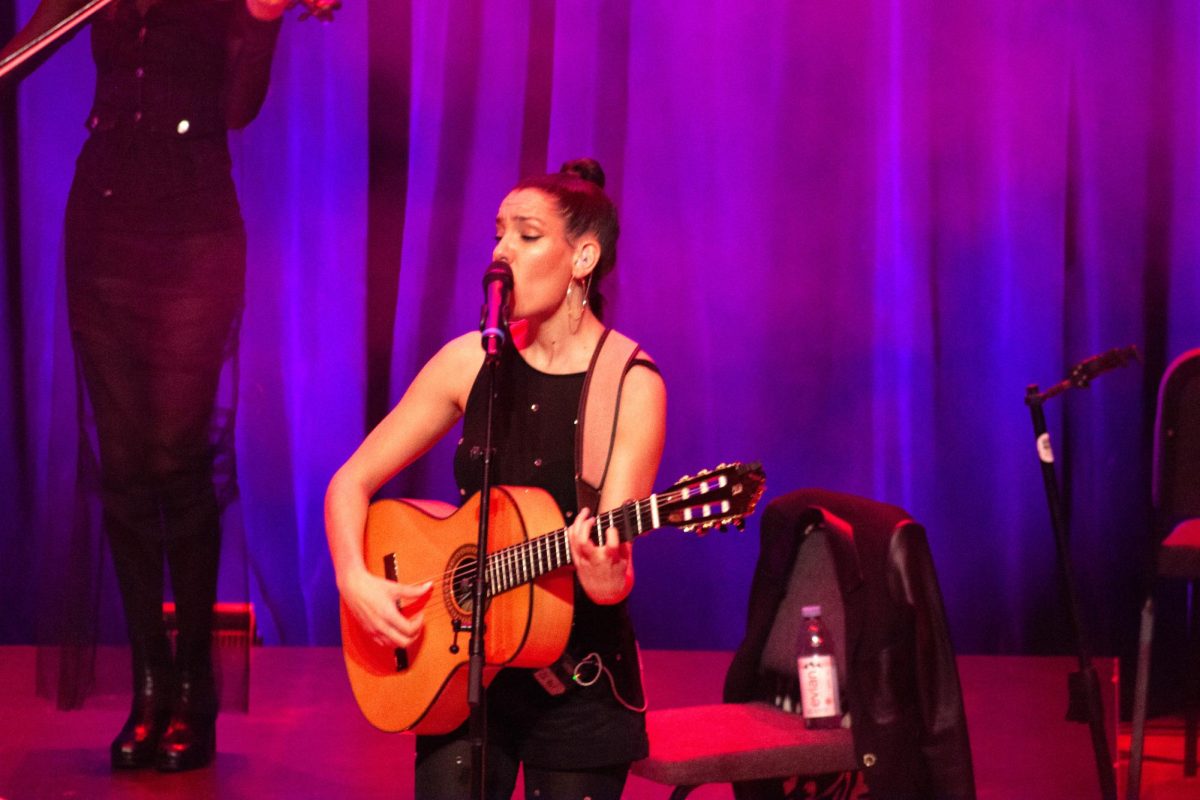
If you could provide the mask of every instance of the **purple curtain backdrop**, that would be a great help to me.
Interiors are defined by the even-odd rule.
[[[348,3],[333,25],[287,23],[264,114],[233,146],[252,248],[240,365],[238,466],[251,591],[266,642],[327,645],[337,641],[337,600],[322,530],[322,493],[331,473],[441,342],[475,324],[497,203],[520,176],[583,154],[599,158],[624,222],[619,265],[606,286],[611,321],[657,357],[670,388],[669,433],[660,484],[724,460],[762,460],[771,496],[809,484],[864,494],[904,506],[928,527],[957,646],[964,652],[1061,652],[1069,646],[1057,590],[1052,536],[1023,396],[1026,383],[1053,384],[1077,360],[1113,346],[1138,343],[1147,358],[1049,406],[1089,625],[1099,653],[1127,649],[1133,638],[1148,519],[1150,430],[1156,382],[1169,358],[1200,342],[1200,10],[1186,0],[1023,3],[868,0],[840,4],[703,2],[536,0]],[[6,272],[0,401],[0,599],[2,640],[26,642],[67,548],[62,498],[73,493],[75,390],[62,301],[61,217],[91,87],[83,36],[23,84],[5,153],[19,152],[19,177],[4,167]],[[633,611],[645,647],[733,648],[740,637],[758,527],[699,539],[670,530],[639,541]],[[448,447],[439,447],[388,490],[404,495],[452,498]]]

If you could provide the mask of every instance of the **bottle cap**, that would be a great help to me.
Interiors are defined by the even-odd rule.
[[[813,618],[821,616],[822,612],[822,609],[820,605],[808,605],[802,607],[802,617],[807,618]]]

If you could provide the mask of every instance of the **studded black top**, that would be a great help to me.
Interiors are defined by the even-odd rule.
[[[643,715],[622,706],[605,676],[589,687],[572,686],[563,696],[550,696],[526,669],[505,669],[489,687],[489,714],[493,730],[501,726],[522,760],[534,766],[556,769],[582,769],[619,764],[645,757],[648,748]],[[492,461],[494,484],[535,486],[546,490],[555,500],[568,524],[577,513],[574,477],[575,424],[585,373],[561,375],[543,373],[533,368],[511,346],[505,349],[498,367],[493,442],[497,452]],[[618,693],[632,706],[643,704],[640,670],[633,630],[625,603],[602,606],[591,601],[576,580],[574,621],[567,651],[577,660],[595,651],[614,676]],[[456,480],[464,499],[479,490],[482,482],[482,456],[486,419],[486,372],[481,372],[470,394],[454,465]]]

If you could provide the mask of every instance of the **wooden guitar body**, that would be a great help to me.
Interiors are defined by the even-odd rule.
[[[481,500],[477,494],[460,508],[426,501],[384,500],[373,503],[369,509],[364,542],[366,565],[373,574],[408,584],[435,583],[424,606],[425,622],[422,636],[402,652],[379,646],[362,630],[343,604],[341,610],[343,649],[350,682],[358,704],[369,721],[382,730],[434,734],[452,731],[465,721],[469,630],[471,613],[470,582],[474,572]],[[490,598],[486,611],[485,683],[489,682],[501,666],[542,668],[556,661],[566,646],[573,614],[573,569],[561,568]],[[526,542],[540,533],[563,527],[562,516],[549,493],[530,487],[495,487],[491,494],[489,553]],[[405,608],[406,613],[416,613],[422,605]]]
[[[370,504],[364,535],[364,559],[371,574],[406,584],[434,584],[426,600],[402,610],[410,615],[424,610],[424,628],[420,638],[402,651],[376,645],[342,603],[341,614],[343,649],[352,690],[365,717],[380,730],[438,734],[455,730],[467,717],[468,652],[473,580],[478,564],[476,549],[481,503],[477,494],[457,510],[447,504],[424,501],[384,500]],[[573,617],[574,582],[569,533],[551,496],[538,488],[501,486],[491,489],[488,553],[485,562],[487,595],[484,683],[489,683],[501,666],[540,668],[554,663],[566,647]],[[765,476],[760,465],[733,462],[683,478],[662,492],[603,511],[597,516],[592,540],[602,542],[612,530],[623,543],[666,525],[697,533],[731,524],[740,527],[764,493]]]

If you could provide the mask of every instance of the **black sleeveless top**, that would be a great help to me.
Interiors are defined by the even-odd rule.
[[[510,739],[521,760],[533,766],[552,769],[583,769],[624,763],[646,757],[648,750],[643,714],[628,709],[615,698],[612,685],[602,674],[592,686],[571,686],[564,695],[552,696],[535,681],[529,669],[503,669],[488,689],[489,728]],[[510,346],[504,350],[497,371],[497,397],[495,401],[493,484],[537,486],[552,495],[568,523],[577,515],[574,473],[575,422],[585,374],[553,375],[535,370]],[[567,651],[577,660],[596,652],[613,675],[617,690],[628,704],[639,707],[644,704],[635,638],[625,602],[604,607],[591,601],[575,579],[574,618]],[[481,371],[470,393],[454,464],[455,478],[464,499],[479,491],[482,481],[482,458],[486,419],[487,372]]]

